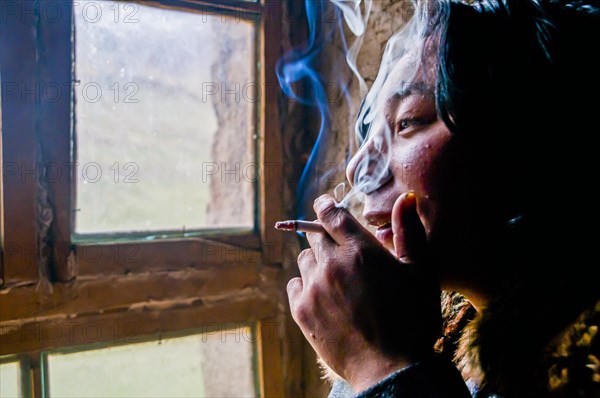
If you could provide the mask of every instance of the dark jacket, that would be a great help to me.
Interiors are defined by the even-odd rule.
[[[500,303],[494,303],[470,322],[463,332],[461,342],[455,357],[456,365],[462,370],[462,377],[455,365],[441,355],[436,356],[392,374],[381,382],[356,396],[360,398],[390,398],[394,397],[421,398],[510,398],[514,397],[543,398],[600,398],[600,301],[588,306],[557,332],[552,330],[562,325],[561,320],[569,318],[573,306],[547,308],[534,312],[523,312],[523,302],[504,300]],[[342,381],[336,381],[329,398],[343,398],[355,396],[350,386]],[[553,314],[552,321],[542,322],[549,314]]]

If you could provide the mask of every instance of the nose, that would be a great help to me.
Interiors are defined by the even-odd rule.
[[[346,175],[350,184],[358,190],[365,194],[369,194],[377,190],[392,178],[392,174],[389,167],[390,163],[388,145],[384,140],[382,135],[376,135],[369,138],[361,147],[348,164],[346,170]]]
[[[351,159],[346,168],[346,176],[348,181],[353,188],[356,182],[355,177],[359,166],[363,161],[364,157],[365,158],[369,143],[367,142],[361,146],[357,152]]]

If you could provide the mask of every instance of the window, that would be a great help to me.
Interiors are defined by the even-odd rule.
[[[255,21],[123,3],[80,1],[75,8],[76,65],[75,112],[76,116],[76,193],[75,233],[80,234],[143,231],[191,231],[203,228],[234,228],[252,230],[254,226],[255,150],[255,110],[258,106],[255,53],[257,37]]]
[[[27,366],[26,361],[21,358],[15,357],[5,357],[4,359],[0,357],[0,397],[5,398],[17,398],[30,396],[30,381],[26,370],[24,370]]]
[[[291,378],[295,370],[282,362],[282,350],[290,341],[284,341],[282,299],[282,236],[271,228],[282,215],[282,170],[275,68],[280,53],[281,7],[280,0],[174,1],[44,1],[2,1],[0,48],[2,87],[2,171],[3,249],[0,270],[0,352],[3,389],[23,395],[44,396],[82,395],[72,383],[79,378],[122,376],[125,356],[141,369],[147,357],[188,367],[172,394],[183,396],[186,388],[207,395],[228,391],[244,395],[283,396],[283,368]],[[216,339],[214,329],[252,335],[249,341],[231,343]],[[222,384],[216,375],[236,375],[236,383]],[[122,391],[96,390],[99,395],[128,394]],[[129,382],[140,374],[127,374]]]
[[[45,379],[49,396],[82,398],[87,397],[196,397],[200,396],[217,397],[250,397],[256,395],[252,369],[253,363],[253,334],[249,327],[229,330],[217,330],[209,333],[96,349],[46,353],[45,358],[47,373]],[[82,384],[87,387],[82,391]]]

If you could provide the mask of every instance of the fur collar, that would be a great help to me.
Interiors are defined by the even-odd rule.
[[[528,299],[516,294],[497,300],[478,314],[460,294],[443,292],[442,300],[444,311],[444,336],[436,345],[436,351],[445,356],[454,359],[468,384],[480,386],[478,397],[494,396],[498,393],[507,398],[600,398],[600,300],[590,305],[578,305],[572,300]],[[324,378],[332,382],[343,379],[336,374],[319,358],[319,362]]]
[[[600,321],[600,301],[590,305],[574,306],[573,301],[565,303],[560,300],[534,299],[513,295],[493,303],[474,318],[462,332],[455,359],[466,380],[472,380],[483,389],[481,393],[494,392],[506,397],[528,397],[593,398],[600,397]]]

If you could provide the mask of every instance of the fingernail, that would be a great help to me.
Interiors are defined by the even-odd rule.
[[[416,204],[416,195],[414,191],[409,191],[406,195],[404,201],[404,205],[407,207],[414,207]]]
[[[314,202],[314,206],[315,210],[325,208],[335,204],[335,201],[330,198],[325,196],[321,196]]]

